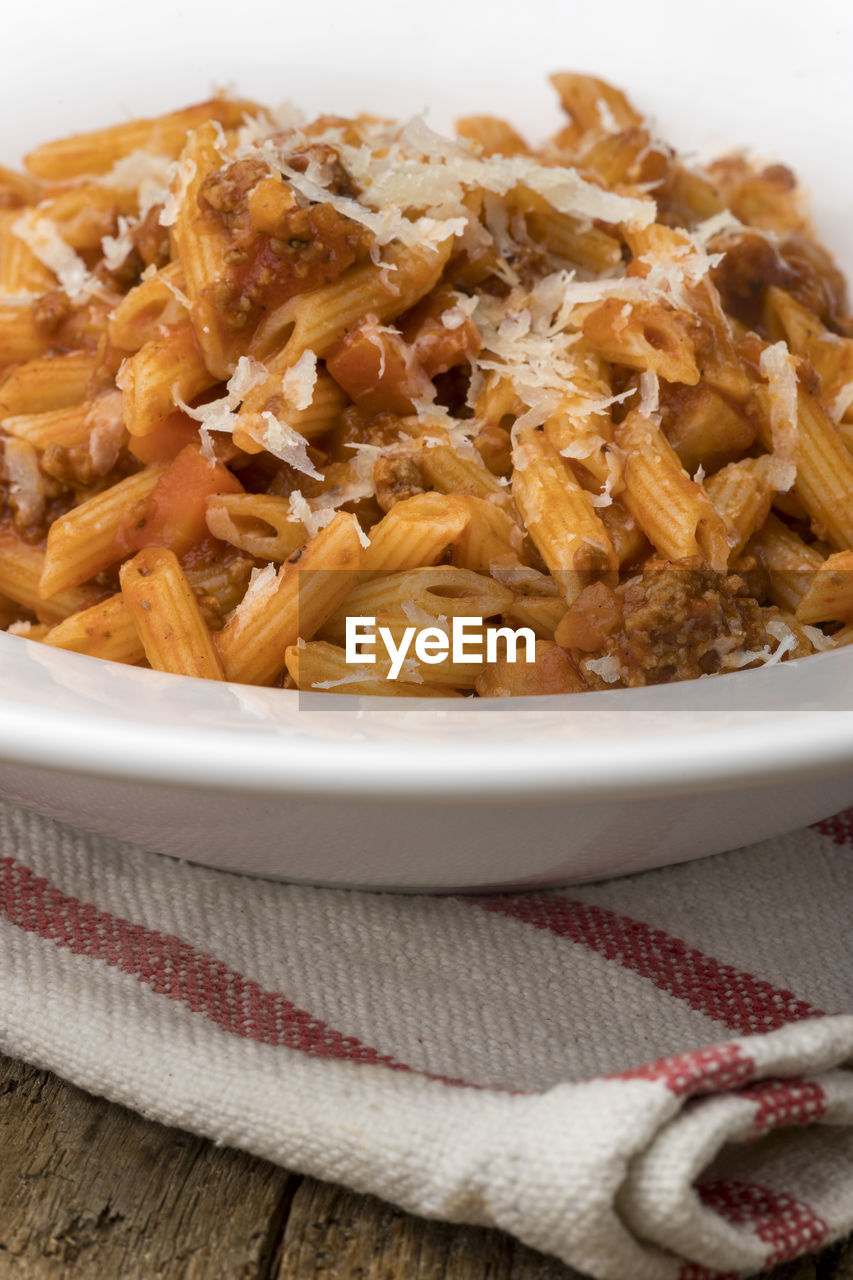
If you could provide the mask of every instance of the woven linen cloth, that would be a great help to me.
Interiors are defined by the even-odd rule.
[[[474,898],[407,897],[292,886],[214,872],[74,830],[0,804],[0,1048],[142,1113],[316,1176],[379,1195],[419,1215],[496,1226],[602,1280],[693,1280],[755,1272],[828,1243],[853,1227],[853,1048],[851,915],[853,904],[853,812],[748,849],[623,879],[561,890]]]

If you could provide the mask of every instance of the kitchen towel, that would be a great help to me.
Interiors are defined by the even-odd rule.
[[[246,1150],[300,1171],[379,1195],[419,1215],[496,1226],[602,1280],[701,1280],[752,1273],[822,1246],[853,1228],[853,812],[749,848],[628,878],[558,890],[485,897],[407,897],[283,885],[203,869],[90,835],[0,803],[0,1048],[158,1120]]]

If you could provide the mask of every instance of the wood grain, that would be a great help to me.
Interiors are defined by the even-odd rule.
[[[376,1199],[285,1171],[266,1162],[149,1121],[125,1109],[89,1095],[47,1073],[0,1056],[0,1280],[270,1280],[582,1280],[578,1273],[497,1231],[423,1221]],[[853,1280],[853,1241],[774,1270],[764,1280]]]

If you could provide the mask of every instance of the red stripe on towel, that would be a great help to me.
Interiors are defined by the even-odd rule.
[[[292,1003],[281,992],[269,991],[210,955],[177,938],[128,921],[64,893],[11,858],[0,858],[0,912],[13,924],[76,954],[93,958],[136,978],[153,991],[204,1015],[224,1031],[258,1043],[298,1050],[312,1057],[381,1066],[453,1085],[479,1087],[466,1081],[419,1071],[337,1030]]]
[[[604,908],[549,893],[531,893],[464,900],[485,910],[518,920],[584,946],[652,982],[659,989],[689,1005],[694,1010],[742,1034],[760,1034],[803,1019],[824,1016],[823,1012],[785,990],[692,948],[681,939],[645,923]]]
[[[749,1227],[769,1249],[763,1265],[769,1267],[817,1249],[828,1233],[828,1225],[810,1206],[783,1192],[775,1192],[759,1185],[730,1181],[721,1181],[698,1187],[698,1195],[703,1203],[733,1225]]]
[[[838,845],[853,845],[853,809],[848,809],[838,814],[814,824],[813,829],[831,838]]]

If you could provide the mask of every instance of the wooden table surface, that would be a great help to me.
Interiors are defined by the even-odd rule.
[[[420,1220],[375,1199],[293,1173],[178,1130],[151,1123],[121,1107],[97,1099],[43,1071],[0,1056],[0,1280],[78,1280],[391,1280],[580,1280],[577,1273],[556,1260],[534,1252],[497,1231]],[[821,1254],[765,1273],[774,1280],[853,1280],[853,1239]]]

